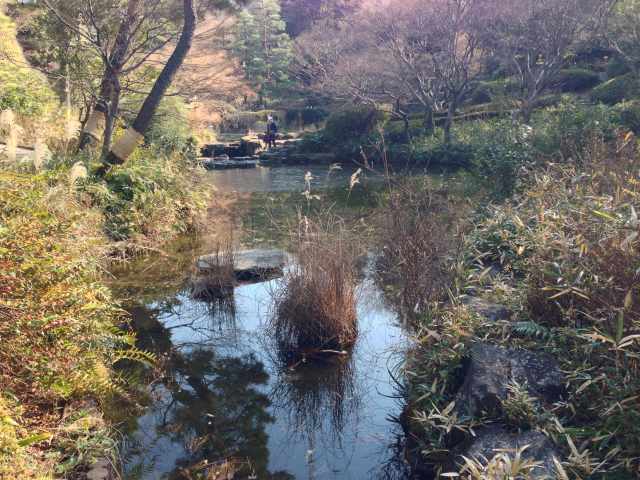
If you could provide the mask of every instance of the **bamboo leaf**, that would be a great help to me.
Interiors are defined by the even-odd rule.
[[[18,440],[18,445],[22,447],[26,447],[38,443],[51,439],[53,436],[53,434],[48,432],[43,432],[45,433],[35,434],[27,437],[19,441]]]

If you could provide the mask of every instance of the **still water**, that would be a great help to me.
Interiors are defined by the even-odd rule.
[[[309,165],[309,166],[271,167],[258,167],[254,169],[236,170],[223,170],[210,172],[210,178],[214,186],[224,192],[251,193],[305,191],[305,178],[307,173],[311,173],[310,181],[312,189],[348,187],[351,177],[359,168],[352,166],[344,166],[337,169],[326,166]],[[370,173],[366,176],[368,181],[377,182],[383,181],[383,176]],[[360,180],[365,179],[363,173]]]
[[[361,284],[358,309],[360,336],[350,356],[314,365],[302,365],[294,370],[284,369],[273,358],[266,328],[271,309],[271,293],[280,280],[236,287],[232,298],[222,304],[206,304],[191,299],[187,288],[178,285],[138,296],[145,300],[129,306],[142,348],[155,352],[164,364],[163,372],[150,388],[151,404],[144,414],[131,423],[125,447],[125,474],[132,479],[168,479],[199,478],[196,473],[205,474],[212,463],[232,457],[238,465],[237,479],[352,479],[405,478],[398,456],[399,427],[391,420],[401,412],[395,380],[408,340],[394,313],[386,307],[380,293],[366,275]],[[212,172],[212,182],[227,191],[271,191],[295,190],[302,186],[307,169],[285,168],[265,172],[249,170]]]

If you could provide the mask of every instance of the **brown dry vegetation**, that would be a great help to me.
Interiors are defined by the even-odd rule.
[[[97,458],[115,452],[115,443],[95,407],[81,407],[77,400],[91,398],[104,402],[114,395],[124,394],[124,381],[112,369],[113,364],[123,358],[150,359],[147,355],[132,348],[136,337],[122,332],[116,327],[127,320],[99,279],[100,253],[105,251],[105,240],[100,231],[100,213],[78,202],[69,185],[60,184],[54,189],[49,188],[50,177],[5,173],[0,173],[0,336],[2,343],[0,356],[0,478],[70,478]]]
[[[504,204],[491,206],[476,220],[473,230],[466,237],[464,251],[467,262],[461,282],[510,306],[517,321],[496,323],[484,320],[462,306],[447,307],[435,317],[425,319],[421,326],[425,335],[420,349],[408,367],[411,376],[410,393],[424,451],[446,452],[443,434],[444,425],[465,431],[484,419],[462,419],[444,410],[455,398],[457,376],[467,348],[479,338],[507,346],[547,352],[556,357],[567,377],[567,399],[551,408],[534,405],[526,395],[504,406],[506,425],[514,429],[523,428],[521,421],[545,433],[564,454],[562,466],[570,478],[636,478],[640,470],[640,408],[637,395],[640,388],[640,312],[638,308],[640,251],[640,224],[636,213],[640,209],[639,146],[633,135],[622,134],[616,141],[584,143],[585,151],[579,161],[565,160],[528,173],[526,188]],[[495,275],[486,275],[487,267],[496,271]]]
[[[357,338],[358,330],[356,306],[357,298],[356,250],[347,238],[343,227],[339,224],[330,222],[326,224],[311,223],[305,216],[299,230],[291,236],[297,261],[287,270],[281,287],[274,291],[275,311],[269,326],[280,358],[286,361],[324,351],[341,351],[353,345]]]
[[[235,257],[234,252],[233,237],[229,234],[227,237],[216,241],[213,251],[207,255],[206,259],[207,268],[201,268],[199,266],[192,283],[191,293],[194,298],[209,301],[223,299],[233,295],[233,290],[235,282],[234,265],[234,261]]]
[[[243,79],[236,61],[230,57],[227,48],[232,39],[230,32],[234,22],[233,18],[227,15],[221,14],[207,16],[200,21],[197,27],[192,47],[176,79],[175,90],[190,100],[189,122],[195,131],[202,132],[210,126],[219,124],[225,114],[244,101],[245,97],[251,97],[253,92]],[[168,46],[166,50],[158,54],[150,60],[150,65],[163,64],[172,50]]]
[[[444,301],[455,277],[455,261],[460,249],[460,236],[458,231],[463,217],[464,205],[448,194],[445,189],[436,190],[431,184],[429,179],[409,181],[396,187],[390,194],[388,200],[381,213],[382,222],[380,230],[380,239],[382,255],[378,263],[378,277],[391,301],[398,306],[401,314],[408,319],[414,319],[426,313],[438,303]]]

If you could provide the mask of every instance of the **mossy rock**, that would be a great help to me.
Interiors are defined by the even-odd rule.
[[[561,90],[566,93],[571,92],[583,92],[596,86],[601,82],[599,76],[597,73],[587,69],[576,68],[562,70],[558,76],[558,83]]]
[[[597,103],[603,103],[609,105],[613,105],[627,100],[631,100],[640,96],[640,83],[636,77],[632,74],[626,74],[626,75],[612,79],[600,85],[593,90],[591,96],[592,100]]]

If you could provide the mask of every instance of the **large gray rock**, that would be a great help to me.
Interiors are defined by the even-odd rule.
[[[473,346],[466,370],[465,380],[456,398],[456,404],[460,413],[478,417],[486,414],[491,415],[499,415],[502,407],[502,401],[506,399],[508,395],[507,386],[514,381],[526,387],[530,395],[545,403],[552,403],[560,398],[564,390],[564,376],[554,358],[544,353],[537,353],[524,350],[509,349],[494,345],[484,343],[480,343]]]
[[[462,303],[468,307],[472,311],[491,322],[506,321],[511,320],[513,313],[509,308],[504,305],[490,302],[481,298],[473,296],[464,296],[462,299]]]
[[[546,436],[539,432],[533,431],[522,433],[511,433],[499,426],[491,426],[476,430],[476,437],[470,445],[460,451],[456,457],[457,469],[465,463],[463,457],[478,461],[484,464],[491,460],[500,453],[504,453],[513,458],[519,449],[527,446],[521,456],[526,459],[540,464],[532,470],[530,478],[535,479],[553,479],[557,478],[554,462],[554,456],[559,462],[561,458],[553,443]]]
[[[261,152],[264,148],[264,144],[260,138],[250,136],[246,136],[241,139],[241,147],[243,151],[244,156],[254,156]]]
[[[283,275],[283,269],[287,262],[288,258],[287,254],[280,250],[256,249],[252,250],[241,251],[234,254],[234,274],[237,282],[250,282],[261,281],[277,277]],[[199,258],[197,262],[197,267],[199,275],[205,275],[213,270],[217,269],[217,257],[214,255],[206,255]]]

